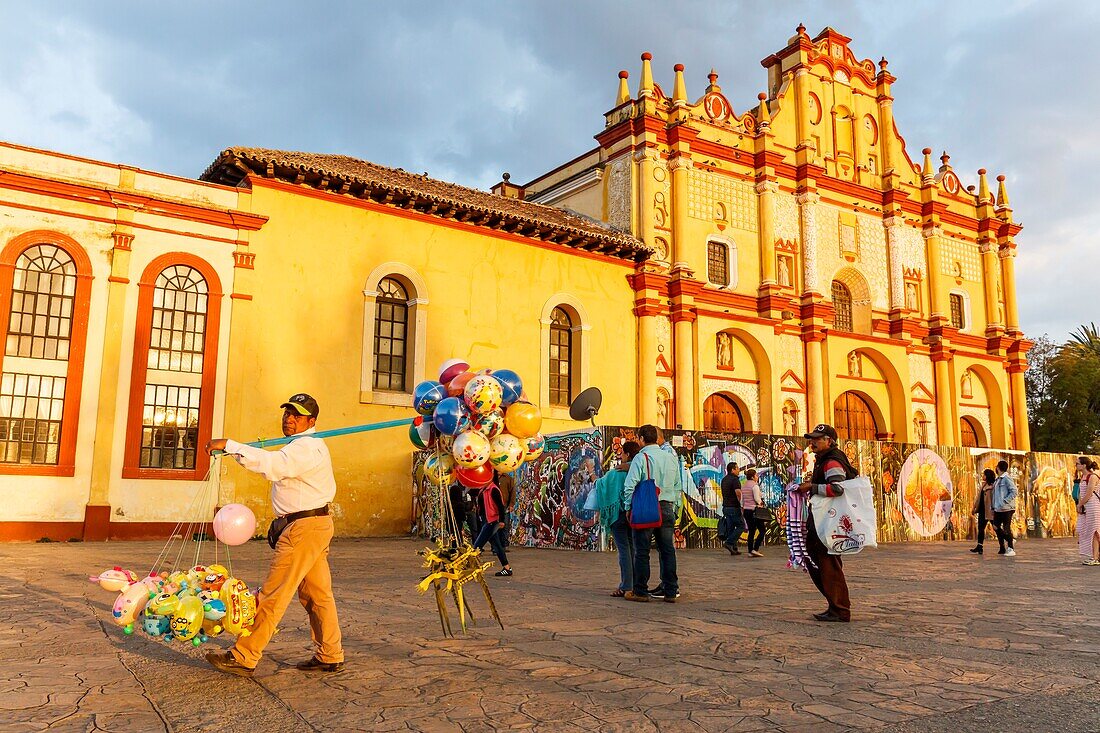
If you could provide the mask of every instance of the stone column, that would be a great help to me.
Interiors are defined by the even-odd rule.
[[[902,311],[905,306],[904,279],[900,230],[903,225],[901,217],[891,216],[883,220],[886,236],[889,260],[889,277],[890,311]]]
[[[654,238],[654,180],[653,176],[655,153],[641,147],[635,152],[633,157],[637,165],[638,176],[637,183],[637,235],[642,242],[649,246],[653,246]]]
[[[688,155],[677,153],[670,161],[671,176],[672,238],[670,257],[673,271],[688,268],[686,259],[688,248],[687,240],[689,203],[688,198],[688,171],[693,167],[691,159]]]
[[[997,257],[997,247],[994,241],[988,239],[980,242],[979,247],[982,262],[984,295],[987,325],[986,329],[987,333],[1003,330],[1003,324],[999,313],[998,288],[999,277]]]
[[[1005,309],[1005,324],[1007,331],[1011,334],[1020,334],[1014,266],[1016,254],[1016,244],[1009,239],[1009,243],[1000,246],[998,254],[1001,262],[1001,270]]]
[[[940,444],[959,445],[957,422],[954,418],[955,406],[953,383],[951,378],[949,361],[951,357],[949,353],[942,351],[934,351],[931,356],[934,366],[936,414],[937,438]]]
[[[800,66],[794,73],[794,94],[796,105],[795,121],[796,125],[796,147],[800,146],[809,142],[807,113],[808,114],[809,93],[807,81],[808,71],[804,66]]]
[[[1021,357],[1011,362],[1008,368],[1010,389],[1012,402],[1012,421],[1015,443],[1012,447],[1018,450],[1026,451],[1030,450],[1030,436],[1027,415],[1026,392],[1024,373],[1027,367],[1026,360]]]
[[[759,230],[758,244],[760,255],[760,277],[761,285],[772,285],[776,283],[775,232],[775,195],[778,190],[778,183],[774,181],[763,181],[755,185],[755,190],[758,195],[758,208]]]
[[[824,336],[816,333],[803,337],[806,361],[807,425],[812,426],[830,421],[826,419],[826,408],[824,396],[824,382],[826,378],[823,368],[822,341]]]
[[[803,264],[803,279],[805,292],[821,293],[820,286],[818,281],[816,207],[820,197],[815,193],[802,193],[797,198],[800,210],[801,232]]]
[[[930,307],[929,311],[933,324],[937,321],[944,322],[948,321],[949,309],[947,305],[947,288],[943,280],[940,244],[942,236],[942,230],[938,227],[930,226],[924,228],[922,233],[926,241],[926,248],[929,276]]]

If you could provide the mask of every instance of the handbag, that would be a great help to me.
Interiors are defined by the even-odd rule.
[[[638,483],[631,497],[631,507],[629,521],[631,528],[636,530],[660,527],[662,523],[659,501],[660,489],[652,478],[650,469],[649,456],[644,456],[646,465],[646,478]]]
[[[753,511],[753,516],[756,520],[767,521],[772,521],[772,513],[770,509],[763,505],[757,505]]]
[[[844,493],[835,497],[825,497],[814,495],[810,497],[813,522],[818,537],[831,555],[848,555],[860,553],[865,547],[877,547],[877,518],[870,479],[864,475],[838,483]]]

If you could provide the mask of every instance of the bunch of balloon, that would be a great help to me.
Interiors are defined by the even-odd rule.
[[[524,462],[540,457],[546,442],[539,432],[542,418],[539,408],[527,400],[519,374],[509,369],[471,371],[468,361],[451,358],[440,367],[438,380],[421,381],[414,389],[413,406],[419,416],[410,428],[410,439],[415,447],[431,451],[423,463],[424,478],[442,492],[456,482],[470,489],[480,489],[492,482],[494,473],[512,473]]]

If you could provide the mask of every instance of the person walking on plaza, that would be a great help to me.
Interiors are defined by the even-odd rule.
[[[233,456],[245,469],[261,474],[272,482],[271,500],[276,517],[269,532],[269,543],[275,537],[275,553],[268,574],[258,595],[258,607],[251,633],[240,637],[228,651],[206,653],[206,660],[219,671],[250,678],[296,592],[309,617],[315,653],[311,659],[297,664],[296,668],[303,671],[340,672],[344,666],[344,656],[328,558],[334,527],[328,506],[335,498],[336,486],[330,454],[324,441],[313,436],[319,411],[316,399],[299,392],[283,403],[282,429],[284,436],[301,436],[277,451],[268,451],[223,438],[211,440],[206,445],[207,452],[224,451]]]
[[[659,489],[659,504],[662,523],[657,529],[633,529],[633,540],[635,548],[633,590],[626,593],[625,599],[647,603],[652,595],[648,589],[650,574],[650,542],[656,538],[661,578],[660,595],[666,602],[675,602],[680,597],[674,542],[675,524],[683,493],[680,464],[675,455],[663,451],[657,444],[657,427],[648,424],[641,427],[638,433],[644,445],[632,462],[624,483],[623,508],[629,512],[634,492],[640,482],[651,477]]]
[[[824,622],[849,622],[851,614],[849,593],[840,555],[831,555],[817,534],[811,510],[806,520],[807,536],[807,551],[812,562],[808,571],[815,585],[828,602],[828,608],[825,612],[813,615],[816,620]],[[824,424],[820,424],[803,436],[811,442],[809,446],[815,455],[814,468],[809,480],[801,483],[798,488],[799,492],[828,497],[840,496],[845,492],[839,483],[857,476],[858,472],[837,445],[838,437],[834,427]]]
[[[479,532],[480,528],[476,510],[468,490],[457,481],[449,487],[449,498],[456,532],[455,545],[461,544],[464,525],[469,533],[469,542],[473,543]]]
[[[503,519],[505,524],[504,528],[499,532],[498,537],[501,544],[505,548],[509,546],[509,538],[512,530],[511,515],[514,509],[516,499],[515,480],[511,474],[503,473],[498,473],[499,480],[498,487],[500,491],[504,509]]]
[[[992,497],[996,474],[992,469],[984,469],[983,476],[972,511],[977,516],[977,546],[969,551],[978,554],[983,554],[986,526],[993,521]]]
[[[719,524],[719,538],[723,540],[724,546],[732,555],[740,555],[738,543],[745,526],[739,496],[741,490],[740,471],[737,463],[732,462],[727,465],[727,474],[723,477],[721,485],[722,501],[722,517]]]
[[[1009,464],[1004,460],[1000,460],[997,465],[998,475],[994,483],[992,496],[993,522],[1000,546],[998,554],[1002,554],[1008,557],[1015,556],[1012,528],[1012,519],[1015,512],[1018,491],[1015,483],[1009,473]]]
[[[1100,467],[1097,462],[1087,457],[1079,457],[1077,463],[1077,468],[1082,473],[1081,477],[1077,507],[1079,516],[1077,526],[1079,549],[1083,564],[1093,566],[1100,565]]]
[[[746,481],[738,492],[738,497],[742,506],[745,522],[748,527],[747,546],[749,557],[764,557],[759,550],[764,541],[765,521],[756,516],[756,510],[763,506],[761,492],[756,477],[757,473],[755,469],[747,469],[746,474]]]
[[[500,536],[505,526],[505,507],[500,490],[496,482],[500,479],[500,474],[494,472],[494,480],[478,492],[476,501],[481,528],[473,544],[476,549],[481,550],[488,542],[501,565],[501,569],[494,574],[501,577],[513,576],[513,572]]]
[[[631,461],[637,455],[641,448],[637,442],[627,441],[622,446],[622,459],[617,465],[598,479],[595,486],[597,507],[603,532],[611,534],[618,558],[620,573],[620,582],[616,590],[611,593],[612,597],[620,598],[633,589],[633,575],[634,549],[632,531],[627,520],[627,514],[623,510],[623,492]]]

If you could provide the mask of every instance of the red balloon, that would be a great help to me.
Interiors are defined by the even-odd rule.
[[[446,389],[449,396],[461,397],[468,382],[476,376],[474,372],[466,371],[453,378],[447,385]]]
[[[483,488],[493,481],[493,470],[489,463],[485,463],[480,466],[472,468],[457,468],[456,475],[459,482],[464,486],[468,488]]]

